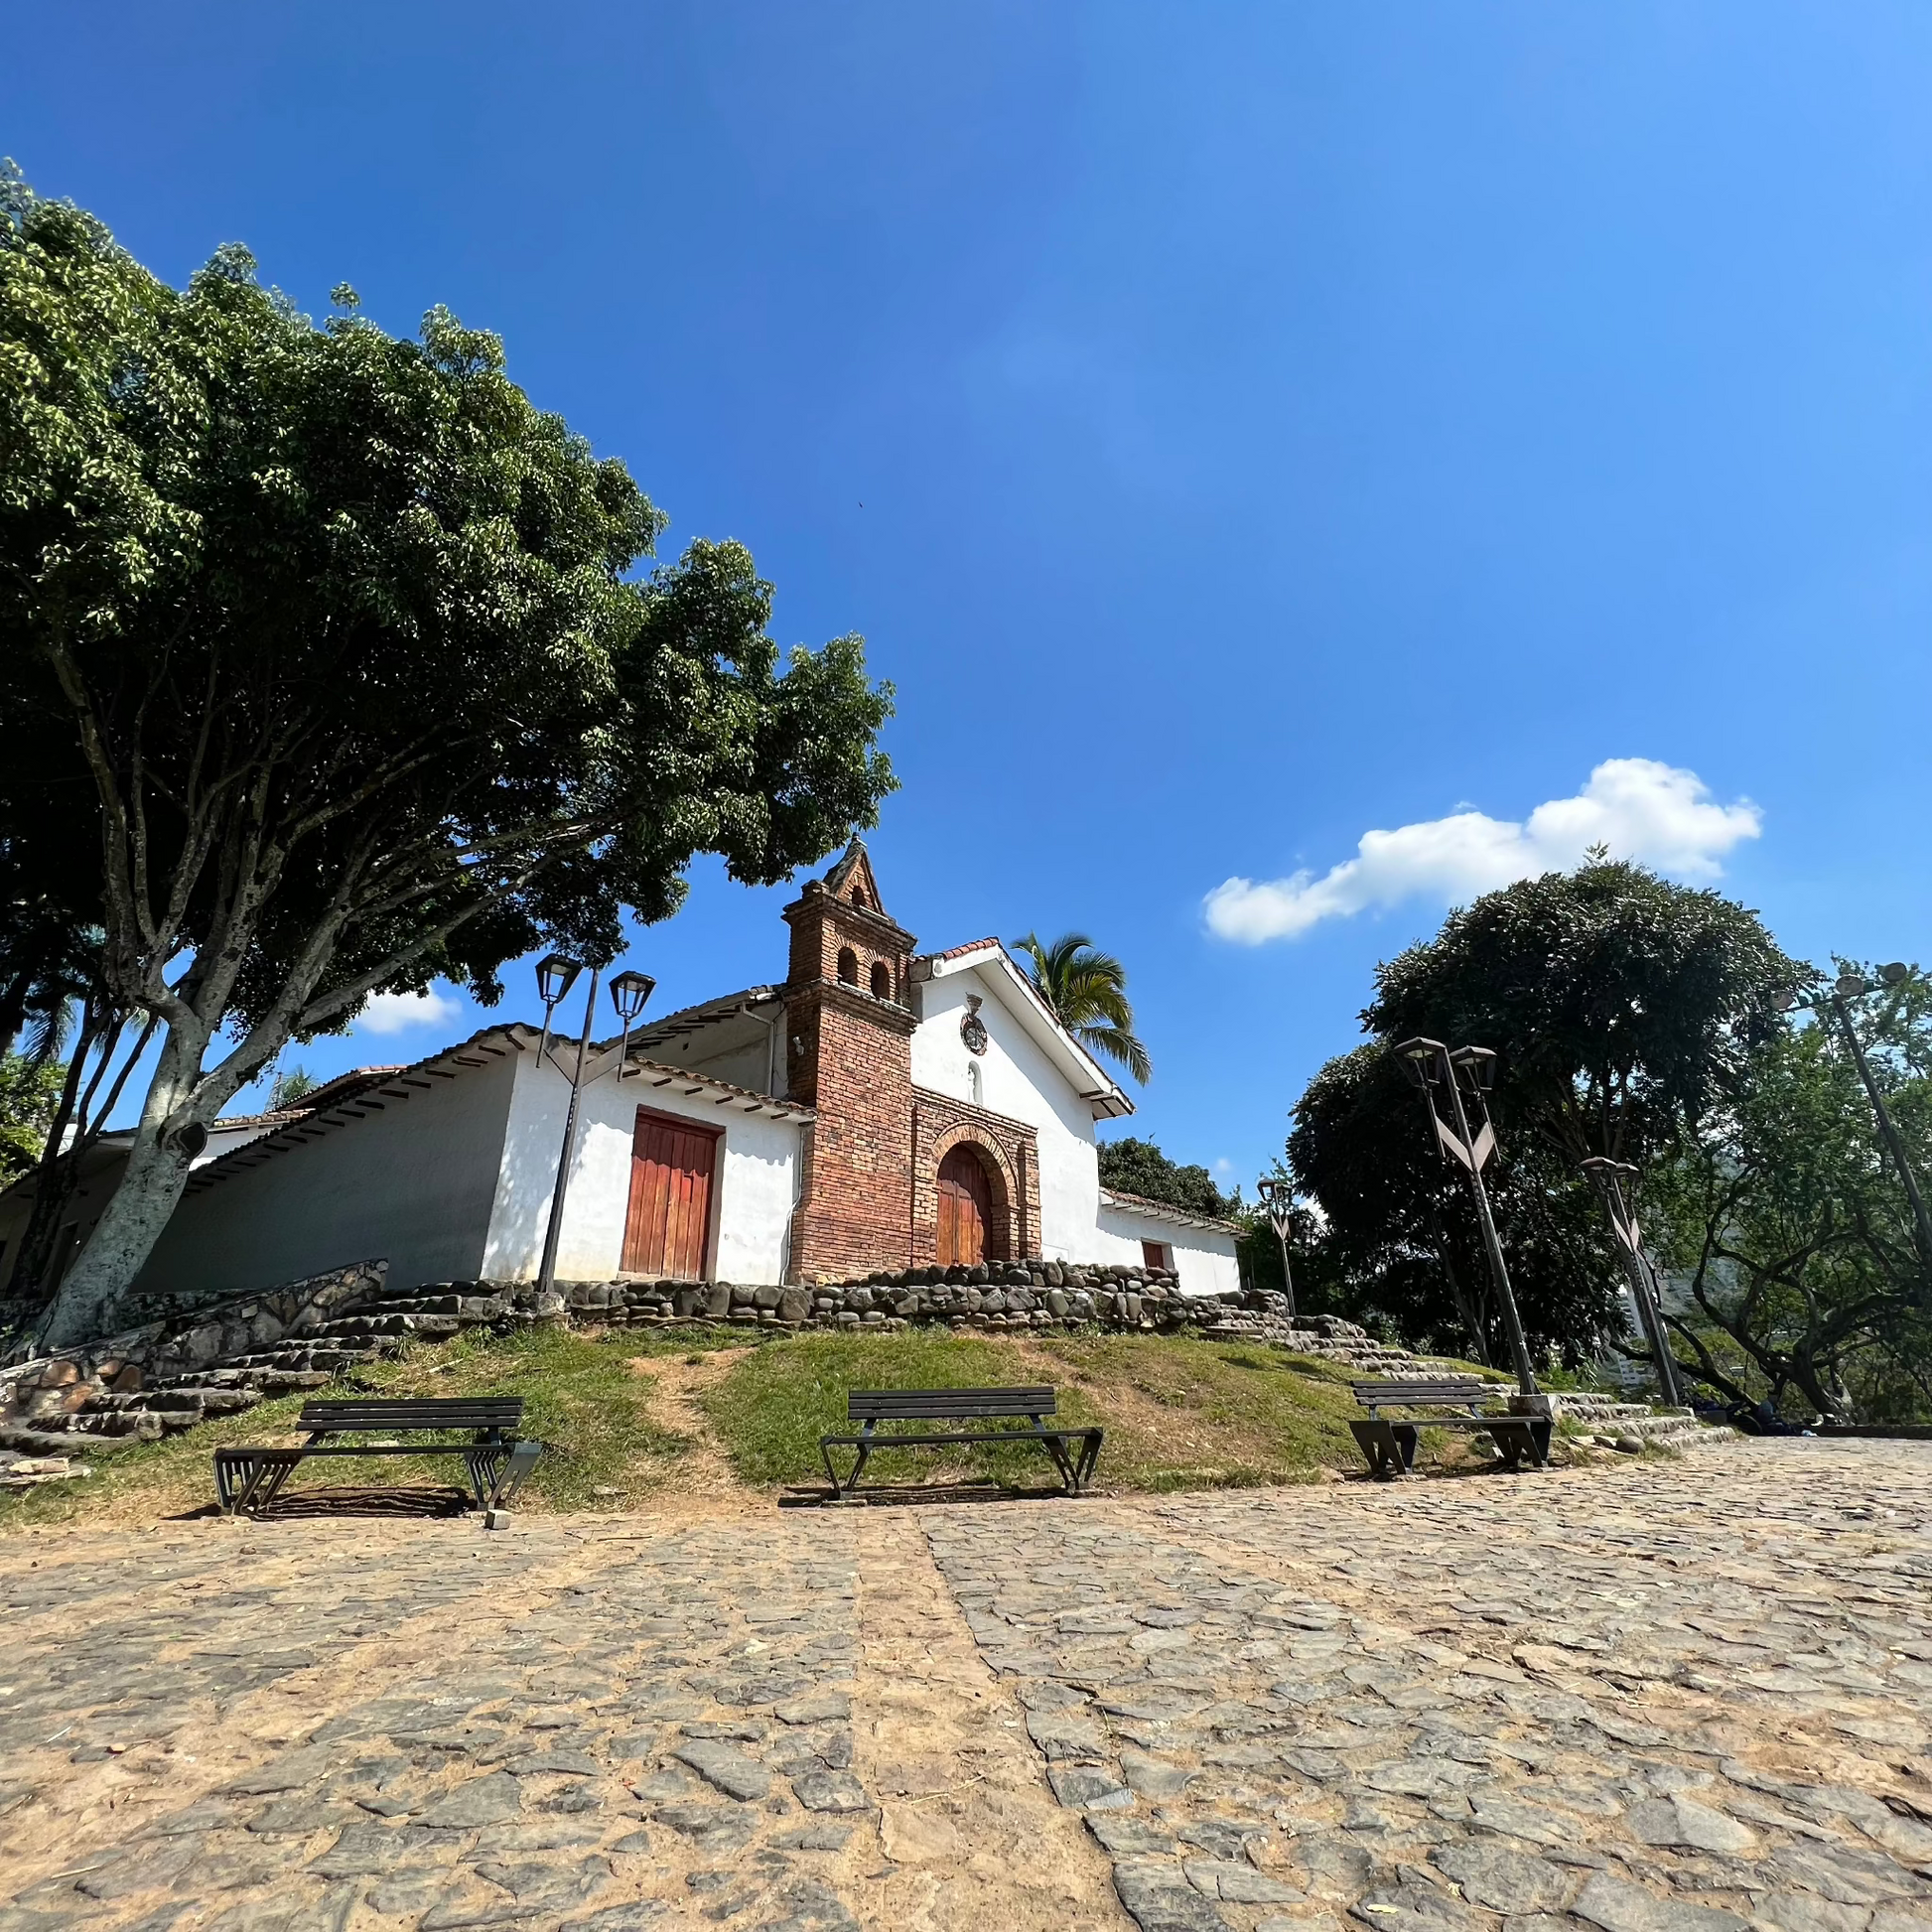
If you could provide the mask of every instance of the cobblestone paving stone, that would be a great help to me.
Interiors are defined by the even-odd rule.
[[[0,1539],[0,1931],[462,1932],[483,1927],[1052,1930],[1178,1932],[1932,1932],[1932,1452],[1917,1445],[1778,1442],[1594,1471],[1180,1497],[816,1512],[692,1523],[524,1523],[491,1537],[465,1523],[194,1524]]]
[[[1396,1932],[1932,1932],[1932,1454],[1918,1445],[1793,1441],[1719,1448],[1621,1469],[1200,1497],[1035,1514],[952,1511],[926,1521],[935,1557],[990,1664],[1016,1687],[1054,1789],[1110,1854],[1118,1896],[1146,1932],[1321,1932],[1340,1923]]]
[[[1,1857],[10,1872],[37,1871],[0,1911],[0,1928],[205,1925],[232,1932],[403,1922],[433,1932],[510,1924],[579,1925],[591,1932],[736,1919],[794,1932],[857,1927],[831,1871],[868,1803],[853,1778],[849,1706],[857,1654],[852,1554],[784,1524],[750,1539],[730,1525],[665,1536],[543,1532],[462,1542],[430,1524],[403,1531],[290,1536],[226,1528],[163,1547],[124,1594],[80,1561],[22,1561],[25,1541],[4,1546],[8,1695],[0,1700]]]

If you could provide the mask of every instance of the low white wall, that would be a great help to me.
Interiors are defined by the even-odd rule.
[[[715,1184],[707,1277],[740,1285],[781,1284],[797,1174],[799,1127],[795,1121],[747,1115],[735,1106],[679,1095],[639,1079],[606,1077],[584,1088],[576,1152],[566,1203],[556,1271],[561,1280],[607,1280],[620,1269],[628,1199],[633,1130],[638,1107],[725,1131]],[[493,1280],[531,1280],[537,1276],[569,1093],[562,1074],[526,1056],[519,1061],[482,1272]]]
[[[1000,998],[1002,974],[963,972],[914,984],[921,1021],[910,1041],[912,1080],[916,1086],[971,1103],[969,1066],[977,1059],[981,1081],[979,1106],[1034,1127],[1037,1135],[1040,1204],[1039,1255],[1045,1259],[1078,1261],[1105,1258],[1094,1252],[1093,1235],[1099,1203],[1099,1181],[1092,1111],[1045,1056]],[[971,1055],[959,1035],[968,994],[978,994],[989,1042],[984,1055]]]
[[[513,1076],[508,1058],[414,1091],[408,1100],[384,1098],[384,1107],[183,1198],[134,1286],[136,1294],[242,1293],[315,1276],[362,1258],[386,1258],[392,1287],[480,1276]]]
[[[1240,1285],[1235,1235],[1217,1231],[1186,1227],[1119,1207],[1104,1205],[1099,1208],[1097,1236],[1090,1259],[1139,1263],[1143,1260],[1143,1241],[1161,1242],[1171,1248],[1181,1292],[1186,1295],[1239,1291]]]

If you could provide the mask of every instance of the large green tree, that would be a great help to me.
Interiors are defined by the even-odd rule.
[[[702,542],[640,579],[664,520],[630,478],[508,380],[499,342],[432,310],[417,341],[394,339],[361,317],[348,290],[320,328],[259,282],[245,252],[224,249],[181,292],[144,271],[85,213],[37,200],[13,179],[0,221],[0,703],[78,757],[92,822],[101,985],[119,1012],[153,1021],[159,1042],[124,1179],[59,1290],[45,1332],[56,1343],[88,1334],[104,1303],[132,1280],[176,1203],[206,1124],[294,1037],[343,1025],[370,993],[450,976],[491,1000],[500,964],[546,938],[607,959],[621,946],[622,913],[658,920],[677,907],[692,856],[716,852],[739,881],[773,884],[869,822],[893,778],[875,744],[891,694],[869,684],[856,636],[784,657],[766,633],[771,597],[742,546]]]
[[[1780,952],[1754,913],[1715,893],[1682,887],[1638,867],[1594,858],[1575,872],[1522,881],[1451,913],[1435,939],[1410,947],[1377,970],[1376,997],[1361,1018],[1374,1042],[1322,1068],[1298,1106],[1288,1159],[1297,1183],[1321,1205],[1329,1262],[1362,1308],[1384,1312],[1414,1335],[1444,1337],[1459,1329],[1484,1359],[1495,1359],[1497,1314],[1460,1173],[1442,1161],[1419,1105],[1386,1048],[1409,1035],[1489,1047],[1499,1055],[1491,1108],[1501,1149],[1488,1174],[1513,1283],[1532,1341],[1578,1359],[1617,1336],[1615,1250],[1578,1164],[1594,1154],[1647,1166],[1736,1091],[1781,995],[1813,976]]]
[[[1099,1176],[1103,1185],[1166,1203],[1205,1217],[1225,1218],[1239,1211],[1239,1198],[1223,1195],[1205,1166],[1174,1164],[1156,1143],[1132,1137],[1100,1143],[1098,1150]]]
[[[1508,1361],[1502,1319],[1463,1170],[1446,1162],[1415,1090],[1382,1040],[1330,1061],[1316,1073],[1297,1106],[1287,1165],[1297,1187],[1318,1204],[1300,1272],[1311,1291],[1301,1300],[1391,1329],[1420,1345],[1490,1364]],[[1505,1136],[1485,1175],[1527,1339],[1534,1353],[1578,1362],[1597,1352],[1618,1326],[1615,1268],[1593,1200],[1533,1137]]]
[[[1652,1240],[1671,1269],[1670,1322],[1689,1371],[1726,1398],[1857,1420],[1921,1420],[1932,1415],[1932,1292],[1914,1242],[1910,1205],[1834,1014],[1828,1008],[1802,1009],[1764,1034],[1732,1091],[1652,1174],[1646,1217]],[[1873,1074],[1918,1174],[1932,1173],[1932,981],[1915,972],[1851,1011]]]
[[[1377,969],[1375,999],[1362,1017],[1366,1029],[1390,1042],[1417,1035],[1486,1046],[1498,1053],[1497,1124],[1529,1131],[1570,1167],[1595,1154],[1641,1166],[1736,1085],[1755,1035],[1781,995],[1812,976],[1779,950],[1755,912],[1714,892],[1684,887],[1632,864],[1597,859],[1574,871],[1522,881],[1452,912],[1435,938],[1407,949]]]

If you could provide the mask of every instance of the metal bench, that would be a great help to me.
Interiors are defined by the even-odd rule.
[[[1352,1385],[1355,1398],[1368,1415],[1349,1424],[1356,1441],[1376,1476],[1395,1476],[1412,1470],[1422,1427],[1485,1431],[1493,1438],[1506,1469],[1518,1469],[1525,1454],[1536,1467],[1547,1464],[1552,1422],[1548,1416],[1481,1414],[1480,1404],[1501,1394],[1497,1385],[1475,1376],[1450,1374],[1426,1379],[1358,1382]],[[1466,1413],[1400,1420],[1385,1419],[1380,1412],[1385,1409],[1455,1408]]]
[[[506,1505],[538,1458],[540,1443],[516,1440],[524,1406],[520,1398],[319,1400],[304,1405],[297,1427],[310,1433],[306,1443],[290,1448],[232,1447],[214,1451],[214,1476],[222,1514],[255,1513],[272,1501],[296,1466],[310,1457],[449,1454],[463,1457],[471,1487],[487,1528],[506,1522]],[[329,1440],[347,1435],[474,1431],[469,1443],[351,1443]]]
[[[1047,1421],[1056,1414],[1056,1392],[1050,1385],[1006,1389],[985,1388],[849,1392],[848,1420],[863,1425],[858,1435],[827,1435],[820,1438],[821,1452],[835,1498],[854,1491],[872,1453],[879,1449],[930,1448],[981,1443],[1038,1442],[1054,1462],[1066,1494],[1077,1494],[1091,1478],[1105,1437],[1100,1427],[1052,1428]],[[1005,1418],[1031,1426],[962,1431],[878,1434],[880,1422],[998,1422]],[[854,1447],[857,1452],[850,1474],[841,1480],[829,1451],[832,1447]]]

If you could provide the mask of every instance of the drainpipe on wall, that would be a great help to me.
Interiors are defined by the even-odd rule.
[[[811,1129],[804,1123],[798,1123],[791,1199],[781,1246],[780,1284],[789,1284],[796,1211],[802,1195],[805,1167],[804,1137]]]
[[[776,1016],[768,1020],[748,1003],[742,1011],[768,1030],[767,1090],[773,1099],[789,1097],[779,1087],[780,1040],[786,1021],[786,1010],[781,999],[776,1002]],[[794,1166],[791,1199],[782,1240],[779,1272],[781,1285],[789,1282],[796,1209],[802,1196],[805,1164],[803,1143],[806,1128],[800,1123]]]
[[[779,1087],[779,1036],[785,1021],[784,1004],[779,1000],[777,1016],[768,1021],[749,1004],[743,1009],[747,1015],[768,1029],[767,1088],[772,1098],[785,1098]]]

